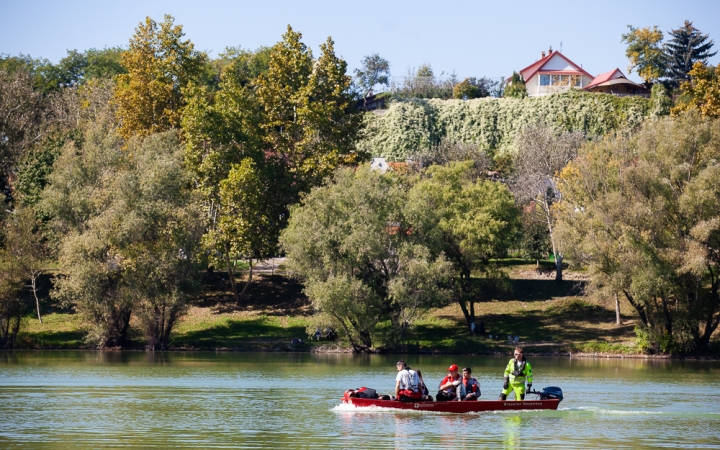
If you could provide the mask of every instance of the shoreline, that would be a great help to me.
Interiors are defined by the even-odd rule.
[[[125,352],[166,353],[216,352],[227,353],[305,353],[328,354],[369,355],[398,354],[427,355],[434,356],[462,355],[471,356],[507,356],[508,352],[473,352],[469,353],[446,351],[377,351],[366,353],[353,353],[350,348],[335,346],[326,346],[310,348],[301,344],[291,344],[298,346],[291,349],[289,345],[282,348],[228,348],[224,347],[212,348],[174,348],[162,350],[149,350],[138,348],[121,349],[117,348],[100,349],[80,348],[28,348],[0,349],[0,353],[48,351],[52,352],[71,351],[119,353]],[[708,355],[679,355],[657,354],[634,354],[570,352],[526,352],[527,356],[536,357],[559,357],[593,359],[631,359],[664,360],[711,361],[720,361],[720,356]]]

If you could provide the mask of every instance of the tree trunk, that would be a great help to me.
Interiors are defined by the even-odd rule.
[[[37,295],[37,278],[40,274],[35,274],[31,275],[31,285],[36,302],[36,306],[38,318],[39,321],[42,325],[41,311],[40,310],[39,299]]]
[[[229,243],[225,242],[225,256],[228,276],[231,286],[236,303],[240,304],[240,298],[234,278],[234,274],[230,258],[230,252]]]
[[[615,294],[615,299],[616,319],[616,324],[618,325],[622,325],[621,317],[620,312],[620,307],[619,296],[617,292]]]
[[[241,299],[244,298],[245,294],[253,279],[253,261],[251,257],[248,261],[249,265],[249,269],[248,278],[244,286],[242,291],[239,295]]]
[[[556,273],[555,281],[557,282],[561,282],[563,281],[562,276],[562,266],[563,256],[556,253],[554,256],[555,256]]]
[[[633,297],[627,290],[623,290],[624,296],[625,294],[627,301],[631,304],[638,314],[642,322],[645,326],[649,326],[650,324],[648,317],[643,306],[635,302]]]

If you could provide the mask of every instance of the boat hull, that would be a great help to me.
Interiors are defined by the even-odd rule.
[[[404,402],[392,400],[382,400],[352,397],[348,399],[343,399],[343,403],[351,404],[357,407],[375,407],[407,410],[441,412],[452,413],[469,413],[491,411],[534,410],[557,410],[560,400],[556,399],[513,401],[487,401],[483,400],[477,401],[452,401],[444,402],[430,401]]]

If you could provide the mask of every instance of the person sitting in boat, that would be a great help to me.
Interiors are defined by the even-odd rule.
[[[514,358],[509,361],[504,373],[504,379],[503,390],[500,395],[499,400],[506,400],[511,391],[515,393],[515,400],[524,400],[525,394],[525,383],[527,380],[527,390],[532,388],[533,377],[530,363],[526,359],[523,354],[523,349],[517,346],[514,351]]]
[[[402,401],[407,401],[422,400],[422,394],[420,390],[420,381],[417,372],[406,365],[405,360],[399,360],[396,364],[397,371],[395,391],[395,399]]]
[[[419,380],[419,389],[422,395],[422,400],[427,401],[432,401],[433,399],[431,395],[430,396],[429,391],[424,381],[422,374],[420,370],[416,370]]]
[[[456,400],[461,401],[478,400],[481,395],[480,387],[480,383],[471,375],[472,371],[470,367],[466,367],[462,369],[462,378],[456,389]]]
[[[436,397],[437,401],[450,401],[456,399],[456,389],[460,383],[460,376],[458,372],[458,365],[453,364],[446,370],[450,373],[439,383],[439,390]]]

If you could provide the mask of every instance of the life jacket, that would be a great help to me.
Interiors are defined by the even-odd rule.
[[[480,389],[480,385],[478,381],[474,378],[466,379],[462,377],[462,381],[458,387],[458,397],[463,398],[470,393],[478,392]]]
[[[440,383],[438,388],[440,389],[441,386],[449,382],[457,381],[457,380],[463,378],[459,375],[458,374],[458,378],[453,378],[453,376],[451,375],[447,375]],[[454,393],[456,388],[453,386],[450,387],[445,389],[444,392],[449,393]]]
[[[509,378],[511,383],[524,383],[526,380],[530,383],[532,383],[532,370],[530,365],[524,357],[520,362],[514,358],[510,360],[507,367],[505,371],[505,377]]]

